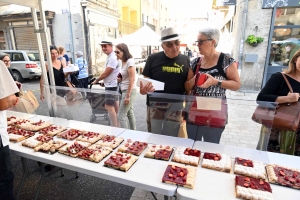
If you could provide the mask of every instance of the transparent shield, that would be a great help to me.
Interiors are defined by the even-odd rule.
[[[201,97],[178,95],[151,93],[149,96],[150,107],[149,105],[149,120],[152,133],[167,135],[178,137],[187,137],[196,141],[201,141],[213,143],[217,143],[225,145],[243,147],[252,149],[267,150],[270,135],[277,103],[269,102],[257,102],[253,100],[231,99],[220,99],[205,97]]]
[[[46,86],[44,87],[49,89],[49,98],[44,98],[51,102],[53,112],[55,117],[64,118],[69,120],[73,120],[77,121],[86,122],[111,126],[117,126],[117,114],[119,105],[120,93],[116,91],[103,90],[104,88],[93,89],[75,88],[64,87],[44,85]]]

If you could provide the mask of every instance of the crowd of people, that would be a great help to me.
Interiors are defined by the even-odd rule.
[[[200,30],[197,34],[197,44],[200,56],[190,62],[191,51],[189,57],[180,53],[180,36],[172,27],[161,30],[161,46],[164,51],[152,53],[147,59],[142,75],[147,78],[159,81],[164,83],[164,90],[158,92],[150,81],[144,85],[141,81],[139,91],[141,95],[147,95],[147,122],[148,132],[153,132],[161,134],[169,132],[178,132],[182,121],[168,125],[168,121],[163,124],[155,124],[156,130],[153,130],[150,109],[150,94],[166,94],[200,96],[221,99],[226,102],[226,90],[238,90],[241,84],[236,62],[230,55],[216,50],[220,36],[218,28],[207,27]],[[127,45],[123,43],[117,44],[114,49],[112,41],[105,37],[100,43],[102,50],[107,56],[104,68],[104,72],[90,84],[94,85],[103,80],[105,90],[115,92],[121,91],[121,97],[107,93],[105,97],[105,108],[109,115],[112,126],[135,130],[136,124],[133,107],[137,92],[136,83],[137,79],[135,63]],[[19,82],[13,82],[13,76],[9,76],[9,56],[2,55],[0,65],[0,134],[0,199],[13,199],[12,189],[13,179],[9,152],[5,110],[17,103],[19,99],[14,95],[18,90]],[[256,100],[282,103],[299,101],[300,85],[300,51],[297,51],[291,60],[287,69],[283,72],[288,78],[295,91],[291,94],[281,74],[274,73],[259,94]],[[275,151],[300,156],[300,135],[299,130],[293,132],[273,129],[271,133],[272,137],[269,141],[267,150],[274,151],[273,144],[277,142],[280,148]],[[64,73],[63,69],[72,62],[65,56],[64,49],[50,46],[52,66],[46,64],[47,74],[49,69],[53,67],[54,78],[56,86],[73,88],[70,78],[71,73]],[[212,127],[202,126],[191,121],[186,117],[187,125],[186,129],[188,135],[196,135],[195,139],[215,143],[219,143],[225,127]],[[75,63],[80,68],[77,78],[83,88],[88,88],[88,76],[87,65],[82,52],[78,50]],[[291,152],[282,152],[283,140],[286,136],[294,138]],[[41,78],[40,93],[40,99],[44,100],[43,78]],[[197,85],[197,78],[204,73],[206,78],[203,83]],[[262,126],[261,141],[265,136],[267,127]],[[179,104],[178,110],[182,111],[184,104],[184,98]],[[57,95],[63,97],[65,93],[58,90]]]

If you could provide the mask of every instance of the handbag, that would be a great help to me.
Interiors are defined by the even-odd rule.
[[[21,112],[28,113],[32,113],[39,107],[39,103],[37,99],[31,90],[26,91],[20,90],[19,94],[20,96],[18,97],[22,99],[22,101],[16,105],[16,109]]]
[[[300,119],[300,102],[294,102],[290,103],[286,103],[278,104],[276,108],[275,109],[275,113],[268,108],[265,107],[260,105],[258,106],[257,107],[252,116],[252,120],[260,124],[270,127],[276,128],[282,130],[286,130],[297,131],[299,125]],[[289,82],[284,74],[282,72],[282,75],[291,93],[293,93],[293,90]]]
[[[202,109],[197,109],[197,102],[192,100],[191,105],[189,111],[189,121],[193,123],[194,124],[201,126],[207,126],[217,128],[224,128],[227,123],[227,115],[228,117],[227,110],[227,104],[225,99],[222,99],[221,104],[221,109],[219,110],[212,110],[206,109],[208,110]],[[198,63],[195,73],[196,74],[198,74],[200,66],[201,66],[201,57]],[[195,95],[196,88],[196,84],[198,80],[196,80],[196,82],[192,92],[193,95]]]

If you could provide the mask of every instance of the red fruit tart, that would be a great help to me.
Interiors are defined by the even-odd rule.
[[[180,147],[177,147],[173,158],[172,161],[178,162],[180,163],[187,164],[195,166],[197,166],[199,165],[201,152],[200,150],[188,148],[182,146],[178,146]]]
[[[173,148],[169,146],[163,145],[158,145],[152,144],[154,145],[149,145],[149,147],[146,153],[145,152],[145,157],[157,159],[166,160],[168,161],[169,160],[173,150]]]
[[[236,176],[235,181],[236,197],[242,199],[256,199],[273,200],[272,190],[269,183],[261,179],[257,179],[243,176]]]
[[[131,139],[127,139],[126,143],[125,143],[121,146],[120,147],[118,150],[120,152],[129,153],[135,155],[140,155],[143,151],[148,145],[149,144],[145,142],[133,141]]]
[[[96,144],[98,144],[102,146],[111,147],[113,149],[114,149],[120,145],[124,140],[122,137],[117,137],[109,135],[106,135],[100,139]]]
[[[173,184],[189,188],[193,188],[194,187],[194,183],[195,181],[197,168],[189,166],[187,166],[176,164],[170,163],[167,167],[162,179],[162,182]]]
[[[104,162],[104,166],[111,167],[115,169],[119,169],[119,170],[127,172],[136,161],[138,158],[137,156],[130,154],[118,152],[117,152],[112,155]]]
[[[203,157],[202,166],[203,168],[207,168],[219,171],[230,173],[231,169],[231,159],[228,155],[216,153],[210,153],[206,152]]]

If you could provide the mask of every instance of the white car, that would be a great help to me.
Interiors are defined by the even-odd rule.
[[[12,70],[15,77],[17,81],[22,82],[23,82],[25,78],[32,78],[39,77],[41,76],[41,72],[40,61],[38,51],[34,51],[16,50],[0,50],[0,54],[4,53],[9,55],[11,61],[10,68]]]

